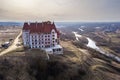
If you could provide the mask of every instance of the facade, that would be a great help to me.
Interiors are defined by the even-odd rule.
[[[33,49],[33,48],[37,49],[41,49],[46,51],[47,53],[52,54],[61,54],[63,53],[63,49],[62,48],[59,44],[59,38],[60,34],[58,30],[57,30],[55,25],[53,21],[53,23],[49,21],[45,22],[41,22],[41,23],[34,22],[36,23],[24,23],[22,32],[24,33],[22,35],[23,39],[23,43],[25,47],[29,47]]]

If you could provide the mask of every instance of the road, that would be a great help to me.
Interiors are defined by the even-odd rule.
[[[11,46],[10,46],[6,49],[0,53],[0,57],[1,56],[8,53],[9,52],[10,52],[16,49],[17,48],[19,48],[15,45],[19,42],[19,38],[22,34],[22,30],[17,37],[15,39]]]

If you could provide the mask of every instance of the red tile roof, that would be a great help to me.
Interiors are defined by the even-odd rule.
[[[29,23],[24,23],[23,30],[29,30],[31,35],[31,33],[36,33],[40,34],[41,33],[51,33],[52,29],[54,29],[58,36],[59,38],[59,31],[57,30],[55,25],[54,22],[52,23],[49,21],[40,23],[35,22],[37,23],[33,23],[27,24]]]

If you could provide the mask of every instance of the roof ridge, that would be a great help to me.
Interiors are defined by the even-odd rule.
[[[23,30],[30,30],[30,33],[51,33],[51,32],[53,28],[56,32],[57,33],[59,34],[56,27],[54,21],[53,23],[49,21],[45,22],[32,22],[28,24],[28,22],[25,22],[23,28]]]

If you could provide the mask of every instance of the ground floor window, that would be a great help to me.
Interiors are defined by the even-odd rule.
[[[58,50],[59,51],[61,51],[60,47]]]
[[[55,49],[53,49],[53,52],[55,52]]]
[[[47,48],[48,48],[51,46],[49,45],[44,46]]]
[[[57,48],[59,49],[53,49],[53,52],[59,51],[57,52],[61,51],[61,48]]]

